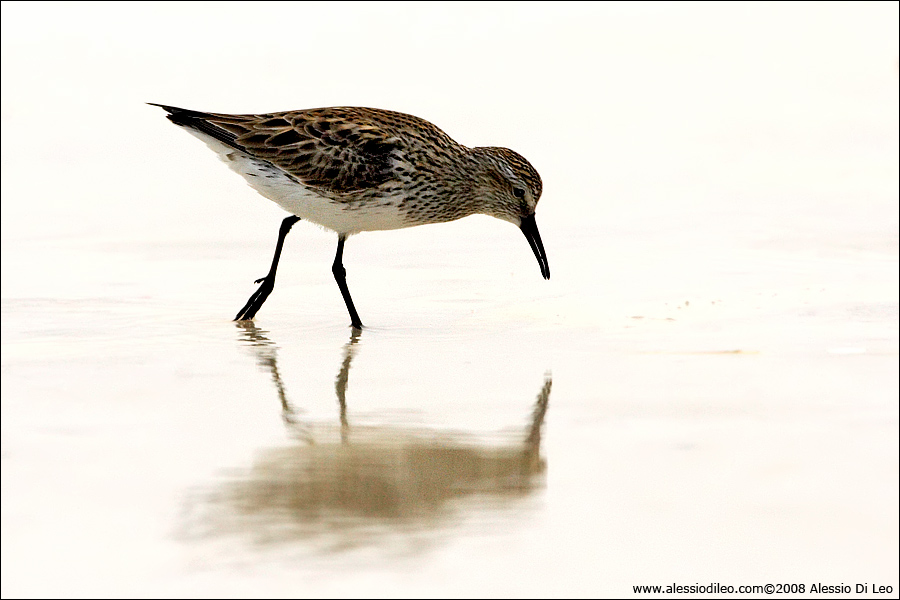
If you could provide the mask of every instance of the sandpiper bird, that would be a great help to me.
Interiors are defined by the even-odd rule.
[[[260,286],[236,316],[234,320],[252,320],[273,289],[276,272],[285,237],[295,223],[303,218],[337,232],[338,244],[332,270],[355,328],[363,328],[348,289],[342,255],[346,238],[355,233],[453,221],[479,212],[513,223],[523,231],[539,263],[543,278],[550,279],[548,262],[535,221],[535,209],[543,188],[539,174],[524,157],[504,147],[464,147],[428,121],[411,115],[380,109],[352,107],[335,107],[261,114],[234,115],[202,112],[155,104],[168,112],[168,119],[202,140],[257,191],[292,214],[282,222],[269,273],[256,281]]]

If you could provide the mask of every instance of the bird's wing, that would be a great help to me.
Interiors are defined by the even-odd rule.
[[[168,118],[176,124],[194,129],[253,157],[268,161],[302,183],[332,193],[340,194],[377,187],[393,177],[391,153],[401,145],[401,139],[385,129],[384,124],[359,109],[318,109],[254,115],[234,115],[200,112],[156,104],[169,112]]]

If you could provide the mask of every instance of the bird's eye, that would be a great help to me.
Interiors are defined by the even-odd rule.
[[[521,188],[517,187],[513,189],[513,192],[514,196],[519,199],[523,199],[525,196],[525,190]]]

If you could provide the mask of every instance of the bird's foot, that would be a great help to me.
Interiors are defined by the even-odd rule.
[[[234,320],[237,321],[252,320],[258,311],[264,303],[272,291],[274,286],[268,277],[263,277],[255,283],[261,283],[260,287],[251,296],[246,303],[237,314]]]

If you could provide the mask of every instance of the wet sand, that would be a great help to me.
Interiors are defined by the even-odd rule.
[[[229,321],[267,268],[282,212],[244,186],[199,143],[169,125],[158,111],[119,95],[108,111],[134,123],[133,136],[113,149],[96,142],[89,160],[73,152],[84,137],[78,125],[42,156],[53,177],[30,161],[28,128],[36,111],[10,83],[26,81],[8,50],[27,43],[8,34],[4,4],[2,322],[2,587],[5,596],[333,596],[632,595],[632,585],[812,583],[898,585],[898,215],[896,55],[879,68],[834,66],[836,82],[809,74],[798,57],[779,66],[759,112],[742,119],[687,110],[684,122],[667,120],[670,104],[649,102],[618,113],[606,98],[576,132],[516,128],[527,106],[485,120],[482,143],[507,143],[533,160],[546,186],[537,214],[553,277],[545,283],[520,231],[488,217],[350,238],[344,256],[350,287],[367,330],[354,334],[330,271],[335,236],[299,222],[287,240],[275,291],[252,325]],[[480,132],[424,114],[470,144]],[[775,66],[748,59],[747,81]],[[710,84],[722,106],[742,95]],[[709,64],[700,61],[688,71],[701,80]],[[107,180],[96,177],[96,164],[113,165]],[[127,76],[128,94],[149,92]],[[830,52],[824,33],[810,46]],[[622,84],[629,78],[614,70],[606,78]],[[881,54],[860,50],[860,65]],[[604,142],[585,142],[585,130]]]

